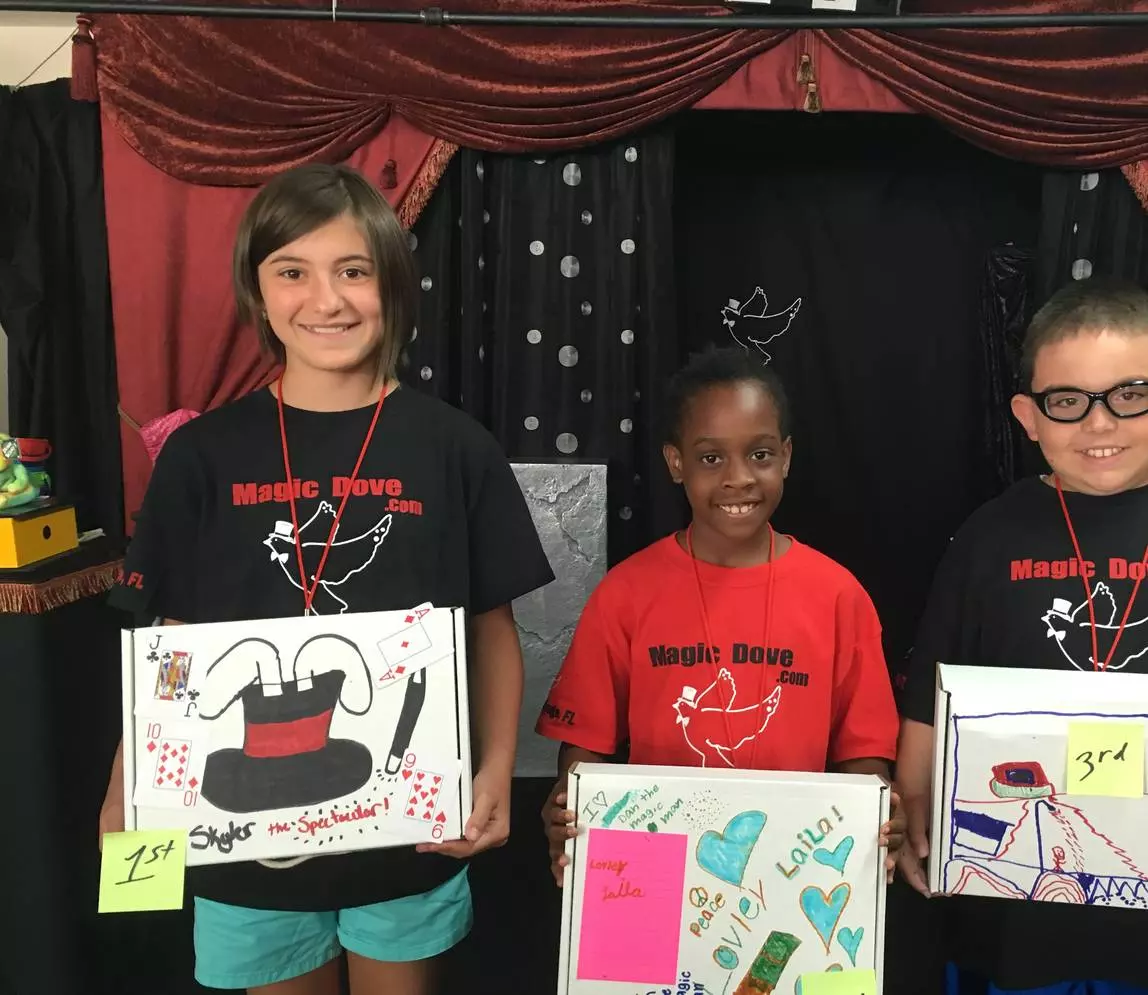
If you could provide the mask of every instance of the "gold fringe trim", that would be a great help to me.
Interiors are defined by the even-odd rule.
[[[397,211],[400,222],[407,230],[414,224],[429,201],[451,160],[457,151],[459,146],[441,139],[435,139],[417,174],[413,180]]]
[[[0,583],[0,613],[15,614],[41,614],[88,597],[96,596],[110,590],[115,583],[122,567],[122,560],[117,560],[38,583]]]
[[[1148,158],[1121,167],[1126,178],[1145,210],[1148,211]]]

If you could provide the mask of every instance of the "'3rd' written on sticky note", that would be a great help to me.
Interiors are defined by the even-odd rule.
[[[877,989],[875,972],[871,968],[815,974],[802,974],[800,989],[801,995],[877,995]]]
[[[1142,722],[1097,721],[1093,722],[1070,722],[1068,733],[1068,776],[1065,790],[1067,794],[1125,797],[1139,797],[1145,794],[1145,728]]]

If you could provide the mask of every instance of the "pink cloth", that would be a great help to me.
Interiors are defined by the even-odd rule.
[[[151,463],[154,465],[161,449],[171,433],[184,424],[199,416],[200,412],[185,408],[181,408],[148,422],[140,428],[140,434]]]

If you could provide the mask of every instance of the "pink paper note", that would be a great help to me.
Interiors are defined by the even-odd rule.
[[[585,858],[587,867],[583,897],[577,978],[671,986],[676,983],[688,836],[681,834],[648,833],[592,828],[588,834]]]

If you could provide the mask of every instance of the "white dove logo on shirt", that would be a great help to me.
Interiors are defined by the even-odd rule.
[[[374,560],[391,527],[393,515],[387,514],[368,530],[351,538],[340,540],[341,524],[337,527],[312,605],[313,614],[342,614],[350,607],[337,590],[348,580],[368,567]],[[262,543],[271,550],[270,560],[279,564],[287,580],[302,592],[293,527],[290,521],[278,521]],[[321,551],[325,544],[336,514],[334,506],[323,500],[312,516],[298,528],[301,539],[318,522],[314,541],[303,541],[304,555],[311,548]],[[318,562],[308,555],[307,562]],[[313,583],[313,577],[308,577],[309,583]]]
[[[1046,637],[1054,640],[1064,659],[1077,670],[1092,671],[1094,667],[1092,656],[1091,623],[1086,599],[1075,606],[1067,599],[1057,598],[1041,618],[1046,627]],[[1108,638],[1100,638],[1101,663],[1105,655],[1104,650],[1109,644],[1119,628],[1123,613],[1118,611],[1116,601],[1111,588],[1103,582],[1098,582],[1092,592],[1093,607],[1098,635],[1108,632]],[[1142,629],[1137,628],[1148,624],[1148,617],[1127,621],[1120,646],[1125,646],[1124,640],[1131,637],[1139,642],[1144,638]],[[1113,659],[1107,669],[1119,670],[1148,653],[1148,644],[1137,651]]]
[[[699,694],[694,687],[685,686],[672,707],[677,714],[675,723],[681,726],[688,747],[701,758],[701,766],[735,766],[735,751],[763,733],[779,706],[782,690],[781,684],[762,701],[741,707],[736,704],[736,684],[730,672],[723,667],[713,682]]]

